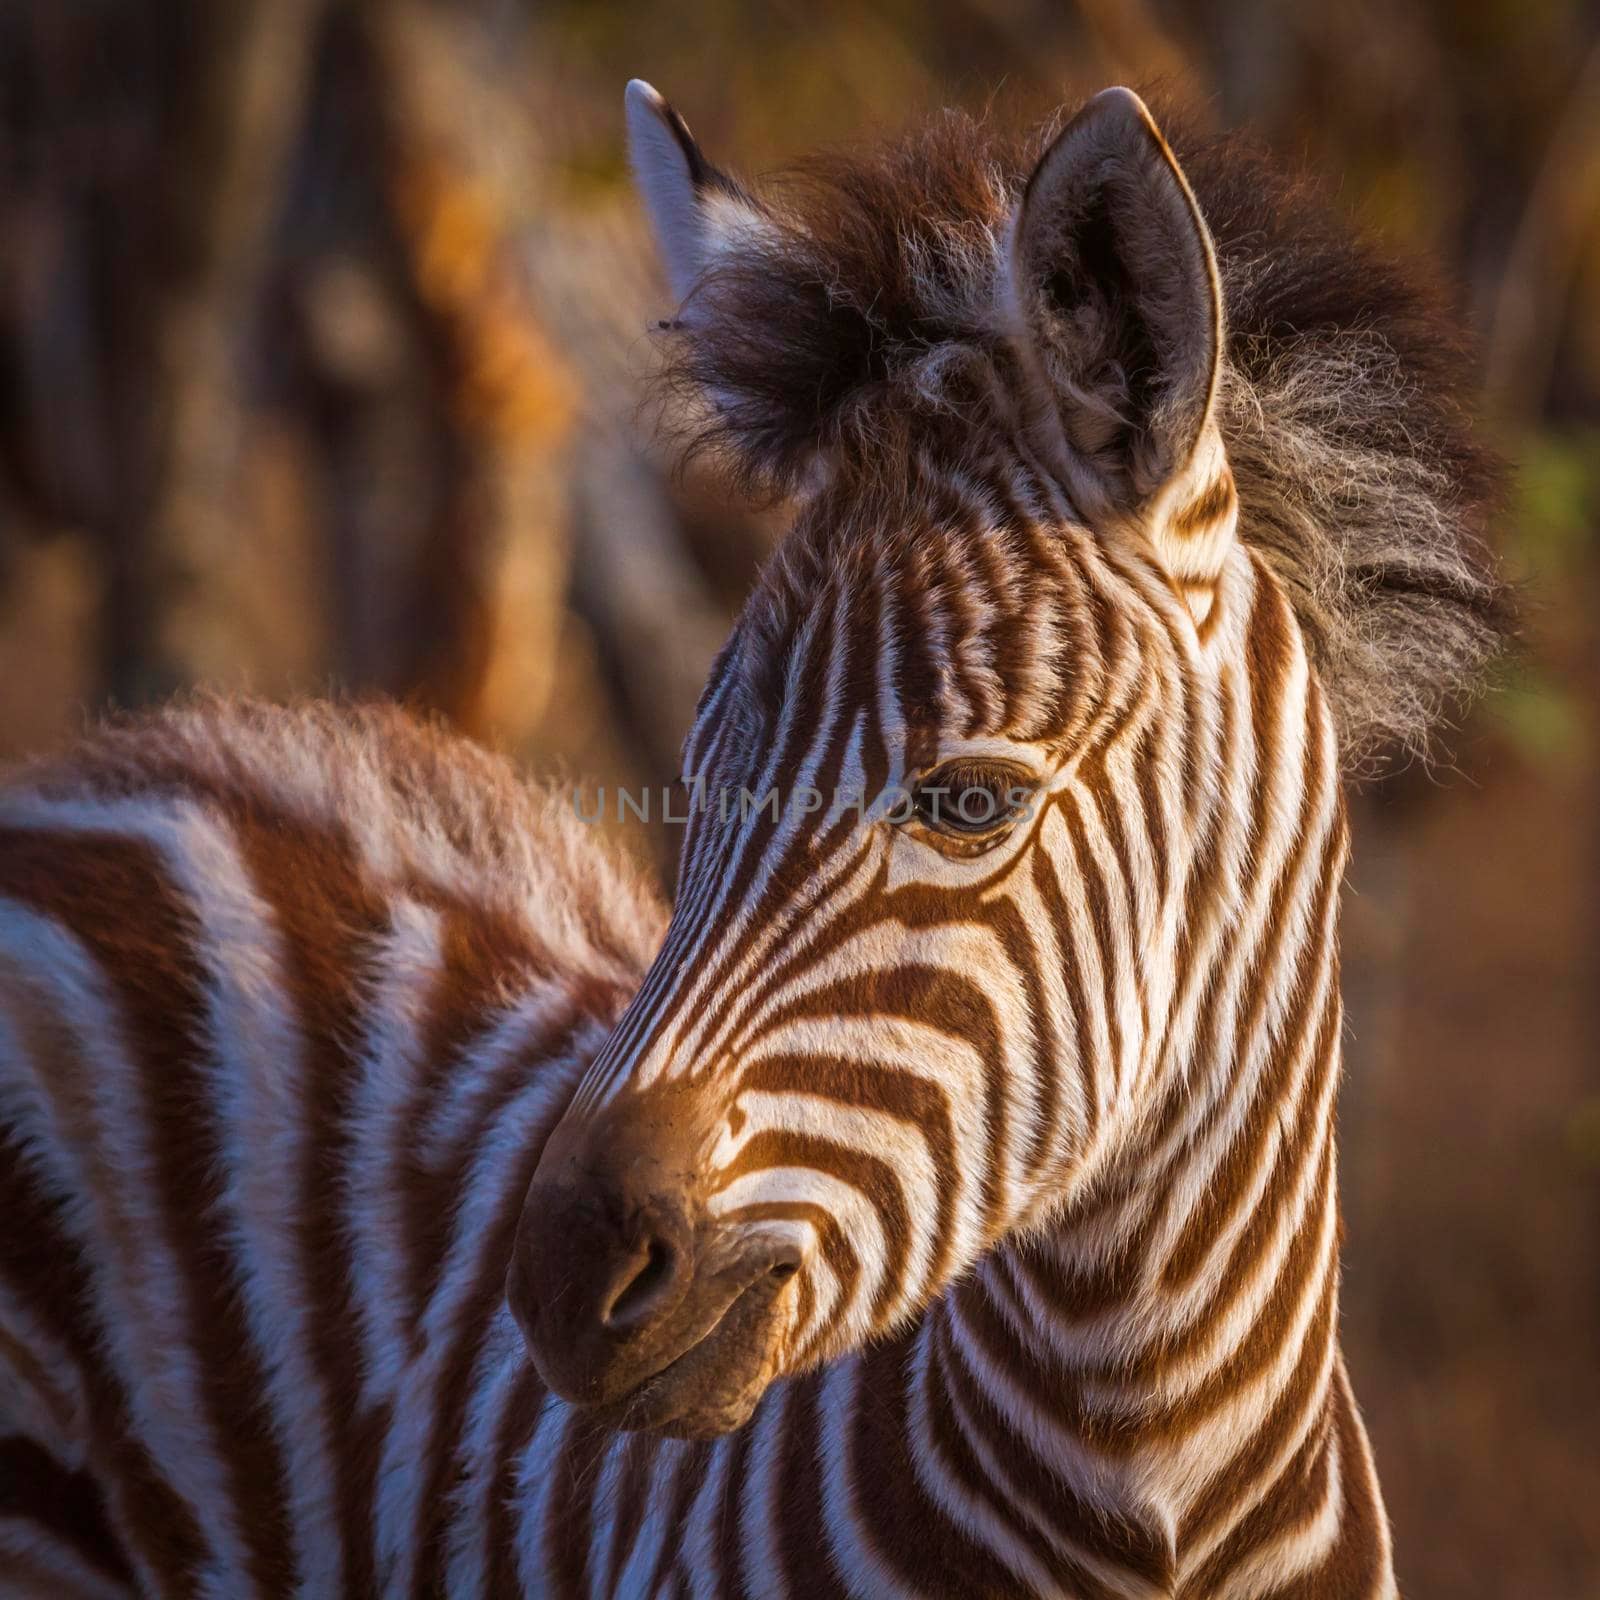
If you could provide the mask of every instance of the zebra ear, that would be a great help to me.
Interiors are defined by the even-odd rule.
[[[761,226],[761,213],[753,200],[733,180],[708,163],[683,119],[653,87],[637,78],[626,85],[625,104],[630,164],[651,221],[673,292],[680,302],[687,297],[701,274],[723,250]]]
[[[1192,461],[1210,419],[1222,343],[1222,306],[1214,249],[1191,190],[1143,101],[1127,88],[1112,88],[1094,97],[1052,142],[1029,178],[1013,224],[1011,285],[1023,343],[1053,394],[1076,459],[1085,462],[1113,501],[1129,508],[1143,505]]]

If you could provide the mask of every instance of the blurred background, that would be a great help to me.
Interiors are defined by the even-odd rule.
[[[5,0],[0,7],[0,757],[48,746],[105,705],[134,706],[197,682],[279,695],[336,688],[401,696],[504,748],[528,768],[635,785],[669,780],[702,675],[782,515],[754,512],[654,455],[639,408],[646,319],[668,308],[625,176],[620,93],[629,75],[648,76],[684,111],[714,159],[754,171],[821,142],[853,140],[948,103],[1027,116],[1115,80],[1162,87],[1212,125],[1252,124],[1291,161],[1321,171],[1342,206],[1401,250],[1443,261],[1483,350],[1481,402],[1520,475],[1498,537],[1527,594],[1527,647],[1433,772],[1405,771],[1360,796],[1345,934],[1350,1038],[1344,1120],[1347,1348],[1377,1447],[1408,1596],[1569,1600],[1600,1595],[1600,167],[1600,19],[1591,0],[1350,0],[1328,7],[1241,0],[815,0],[742,7],[710,0],[533,4],[533,0]],[[636,826],[623,840],[670,880],[673,832]]]

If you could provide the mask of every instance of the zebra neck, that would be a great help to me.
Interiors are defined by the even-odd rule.
[[[944,1341],[934,1345],[949,1384],[982,1389],[1071,1494],[1047,1500],[1080,1529],[1096,1530],[1104,1555],[1160,1584],[1185,1587],[1205,1572],[1204,1594],[1230,1593],[1220,1562],[1235,1560],[1251,1528],[1297,1527],[1283,1560],[1309,1564],[1356,1528],[1379,1593],[1387,1570],[1387,1537],[1365,1438],[1345,1381],[1337,1347],[1338,1220],[1333,1123],[1340,1058],[1340,1005],[1331,917],[1307,920],[1302,945],[1292,952],[1293,990],[1237,1042],[1230,1071],[1214,1061],[1177,1074],[1164,1117],[1090,1194],[1041,1232],[999,1245],[939,1309]],[[1329,872],[1336,895],[1342,839]]]

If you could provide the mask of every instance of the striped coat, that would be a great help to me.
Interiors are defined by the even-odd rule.
[[[1118,1514],[1127,1419],[1113,1408],[1100,1423],[1052,1369],[1060,1354],[1045,1322],[1066,1311],[1086,1328],[1115,1310],[1129,1265],[1114,1252],[1091,1265],[1045,1237],[993,1252],[911,1329],[769,1392],[745,1429],[714,1442],[613,1434],[544,1392],[504,1303],[503,1282],[517,1215],[547,1135],[641,976],[663,922],[655,902],[587,839],[562,801],[520,787],[497,762],[391,713],[210,704],[110,733],[15,784],[0,808],[4,1245],[0,1245],[1,1593],[40,1595],[1161,1594],[1172,1592],[1174,1532]],[[1199,1495],[1190,1527],[1259,1543],[1342,1496],[1346,1539],[1367,1560],[1380,1523],[1367,1449],[1333,1346],[1328,1144],[1324,1129],[1279,1180],[1302,1263],[1274,1286],[1316,1330],[1277,1390],[1305,1407],[1262,1464],[1294,1489],[1241,1531],[1221,1482]],[[1304,1055],[1307,1107],[1329,1093],[1337,1040],[1329,1011]],[[1193,1219],[1164,1267],[1176,1282],[1196,1269]],[[1266,1277],[1230,1293],[1277,1318]],[[1093,1473],[1063,1450],[1098,1425]],[[1248,1127],[1231,1158],[1244,1163],[1268,1130]],[[1152,1377],[1175,1355],[1152,1345]]]

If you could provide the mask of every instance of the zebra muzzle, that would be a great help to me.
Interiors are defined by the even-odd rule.
[[[525,1200],[507,1280],[507,1297],[542,1381],[555,1393],[622,1426],[695,1434],[721,1432],[743,1420],[773,1375],[783,1321],[778,1302],[801,1264],[792,1244],[738,1231],[707,1216],[684,1138],[671,1122],[644,1122],[603,1112],[582,1127],[559,1129],[544,1153]]]

